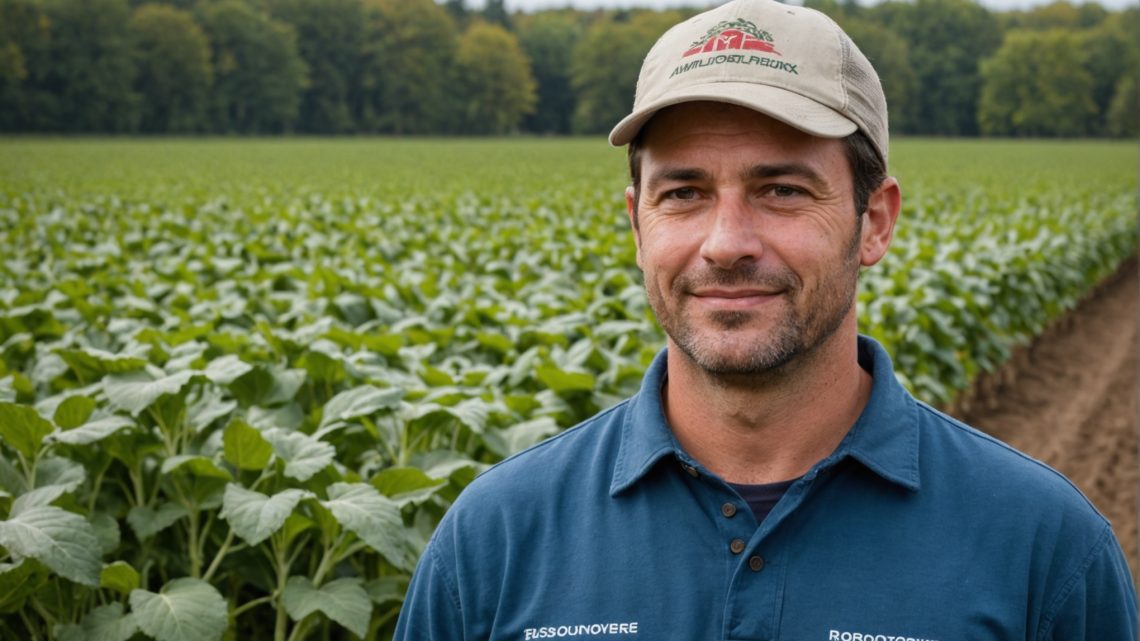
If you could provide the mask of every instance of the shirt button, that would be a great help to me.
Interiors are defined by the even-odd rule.
[[[733,539],[730,543],[730,551],[734,554],[740,554],[745,548],[746,544],[742,539],[736,538],[738,539]],[[758,558],[757,556],[752,558]]]
[[[682,464],[683,470],[691,476],[691,477],[696,478],[699,476],[699,472],[694,466],[686,464]]]
[[[721,509],[722,513],[725,517],[730,518],[736,514],[737,510],[736,506],[733,503],[727,502],[722,505]]]
[[[764,561],[762,557],[758,556],[752,556],[749,560],[749,566],[752,571],[757,572],[761,571],[764,566]]]

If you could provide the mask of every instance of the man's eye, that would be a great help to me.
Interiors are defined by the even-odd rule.
[[[669,191],[666,195],[668,198],[680,200],[689,200],[697,198],[697,192],[694,188],[684,187]]]
[[[770,190],[771,194],[777,197],[791,197],[799,195],[803,192],[800,189],[786,185],[774,185]]]

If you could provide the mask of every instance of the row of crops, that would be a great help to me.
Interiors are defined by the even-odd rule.
[[[638,389],[641,372],[664,342],[645,301],[622,206],[623,156],[595,140],[491,142],[122,142],[0,141],[0,461],[0,638],[196,641],[219,639],[387,638],[420,550],[452,499],[485,467],[589,416]],[[1135,151],[1127,146],[901,142],[893,148],[906,203],[893,250],[885,262],[862,275],[861,329],[887,345],[912,391],[932,403],[945,403],[1065,310],[1133,253],[1137,243]]]

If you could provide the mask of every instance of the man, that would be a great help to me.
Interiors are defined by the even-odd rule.
[[[396,639],[528,639],[883,641],[1136,640],[1136,601],[1127,567],[1110,526],[1069,482],[1050,469],[916,401],[897,383],[884,349],[856,333],[856,273],[885,255],[900,207],[900,186],[885,174],[888,148],[885,99],[873,68],[840,29],[818,12],[764,0],[739,0],[686,21],[664,34],[644,60],[632,113],[610,133],[613,145],[629,144],[632,180],[626,203],[649,300],[668,337],[667,349],[651,364],[638,395],[484,473],[467,488],[435,532],[413,579],[397,629]]]

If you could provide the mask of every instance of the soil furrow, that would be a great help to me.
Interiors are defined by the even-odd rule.
[[[954,411],[960,418],[1059,470],[1071,479],[1112,523],[1131,566],[1134,578],[1140,578],[1137,525],[1140,484],[1140,406],[1138,325],[1140,321],[1140,284],[1136,259],[1131,259],[1074,310],[1038,337],[1030,347],[1019,352],[1004,371],[980,380],[970,398],[957,405],[965,410]]]

